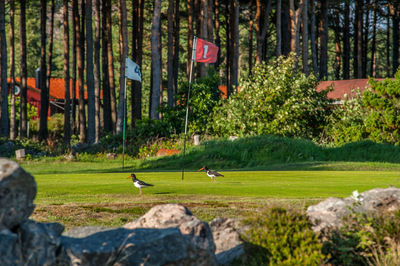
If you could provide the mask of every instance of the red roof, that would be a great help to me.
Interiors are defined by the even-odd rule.
[[[318,85],[316,89],[319,92],[326,90],[329,86],[333,85],[333,91],[329,92],[328,94],[328,98],[333,99],[338,99],[342,100],[345,99],[346,94],[347,98],[351,98],[355,96],[357,91],[358,90],[362,91],[369,87],[368,80],[369,79],[353,79],[351,80],[345,80],[325,81],[321,81]],[[380,81],[385,80],[381,78],[377,79],[374,79]]]
[[[60,78],[50,78],[50,85],[49,92],[50,100],[66,99],[65,98],[65,92],[64,83],[65,85],[64,79]],[[27,84],[28,88],[37,92],[40,93],[40,89],[36,88],[35,78],[27,78]],[[76,99],[79,99],[79,89],[78,82],[76,82]],[[72,98],[72,79],[70,79],[70,95]],[[87,91],[85,90],[85,99],[89,98],[88,97]],[[20,84],[20,79],[16,77],[16,82]],[[102,99],[102,91],[100,91],[100,96]],[[10,82],[10,80],[8,77],[8,82]],[[86,89],[86,85],[85,88]]]

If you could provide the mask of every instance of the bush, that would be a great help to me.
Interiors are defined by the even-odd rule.
[[[394,243],[400,243],[400,211],[393,214],[370,215],[353,213],[344,219],[343,223],[343,227],[335,231],[325,233],[324,238],[328,240],[324,241],[323,252],[330,257],[328,262],[334,265],[375,265],[378,260],[383,261],[394,255],[397,256],[396,250],[392,250]],[[380,251],[378,255],[377,251]]]
[[[302,73],[298,67],[295,67],[296,58],[292,55],[286,58],[282,56],[269,64],[262,63],[254,68],[253,75],[248,77],[240,82],[240,91],[224,102],[222,106],[214,109],[214,117],[213,121],[210,125],[210,130],[215,134],[219,136],[227,136],[231,135],[244,136],[250,135],[273,134],[291,137],[302,137],[311,138],[319,135],[323,128],[329,111],[328,105],[327,92],[320,93],[315,90],[316,86],[316,79],[312,76],[308,77]]]
[[[400,108],[399,104],[400,90],[400,70],[395,75],[394,80],[390,79],[385,79],[384,81],[380,82],[370,79],[369,82],[371,89],[364,92],[363,103],[364,107],[369,110],[369,114],[365,122],[366,130],[370,135],[370,139],[379,142],[385,142],[398,145],[400,142]]]
[[[210,69],[208,76],[203,77],[192,83],[190,97],[189,122],[188,127],[188,131],[190,134],[197,133],[204,133],[207,128],[207,124],[210,120],[210,115],[215,107],[219,105],[219,101],[221,97],[218,88],[219,80],[218,73]],[[176,106],[172,107],[168,107],[165,103],[160,109],[164,122],[171,125],[176,133],[180,133],[184,131],[187,100],[187,95],[189,83],[187,82],[181,82],[179,86],[178,92],[175,96]]]
[[[251,227],[244,235],[244,240],[247,242],[246,249],[245,265],[320,265],[324,261],[326,256],[321,252],[322,246],[318,239],[316,234],[311,229],[311,224],[306,215],[293,211],[289,211],[282,208],[271,208],[263,217],[251,218],[245,222]]]
[[[321,140],[328,143],[332,143],[336,145],[342,145],[351,142],[355,142],[367,139],[369,134],[367,133],[365,123],[368,115],[368,111],[364,108],[362,94],[358,91],[355,97],[350,99],[344,99],[342,106],[334,106],[331,115],[329,116],[328,123],[324,130],[324,136]]]
[[[138,156],[142,158],[155,154],[159,148],[170,148],[174,147],[174,135],[172,126],[164,121],[145,119],[143,120],[137,121],[136,127],[131,129],[127,129],[126,134],[126,153],[132,156]],[[100,143],[106,152],[117,152],[122,153],[122,144],[123,138],[122,133],[117,135],[112,135],[111,133],[101,138]],[[165,141],[167,138],[171,139]]]

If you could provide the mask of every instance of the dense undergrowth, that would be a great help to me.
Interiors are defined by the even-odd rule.
[[[185,165],[189,168],[198,168],[199,164],[219,169],[258,169],[275,170],[286,169],[293,166],[295,170],[301,168],[305,164],[316,164],[320,162],[351,162],[390,163],[395,164],[400,163],[400,147],[396,145],[376,143],[369,140],[351,143],[338,147],[328,147],[316,144],[310,140],[289,138],[269,135],[270,136],[243,137],[233,141],[225,139],[204,140],[199,146],[188,145],[185,157]],[[174,142],[170,140],[166,141],[159,140],[151,145],[147,149],[141,148],[138,157],[126,155],[126,160],[135,161],[135,168],[159,169],[172,170],[181,169],[182,163],[182,154],[155,158],[154,155],[159,148],[181,148],[181,141]],[[108,161],[107,152],[99,152],[84,152],[76,154],[73,160],[85,162],[96,161]],[[33,149],[38,156],[32,155],[28,156],[27,160],[44,161],[42,160],[56,161],[65,160],[64,155],[58,156],[43,156],[38,145],[29,144],[27,154]],[[0,155],[7,157],[12,157],[12,153],[1,150],[4,146],[18,148],[24,147],[22,143],[3,145],[10,142],[0,142]]]
[[[399,265],[400,257],[400,225],[399,220],[400,212],[389,214],[381,214],[373,216],[353,213],[344,219],[343,227],[335,230],[326,231],[318,234],[312,231],[311,224],[304,212],[277,207],[273,207],[260,216],[248,218],[244,223],[250,228],[244,235],[246,255],[238,265],[285,265]]]
[[[213,168],[224,169],[278,169],[282,167],[304,163],[331,162],[371,162],[400,163],[400,147],[388,144],[381,144],[370,141],[363,141],[344,145],[340,147],[327,147],[316,144],[309,140],[288,138],[276,136],[259,136],[242,138],[232,141],[224,139],[205,141],[199,146],[193,146],[187,153],[185,157],[185,164],[189,167],[196,167],[200,163]],[[144,167],[152,168],[173,169],[180,169],[181,165],[181,156],[173,156],[160,158],[143,162]]]

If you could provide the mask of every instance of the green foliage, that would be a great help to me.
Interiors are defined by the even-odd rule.
[[[393,214],[382,214],[373,216],[364,214],[359,214],[352,212],[350,216],[346,217],[343,222],[343,227],[335,231],[329,232],[324,236],[327,240],[324,244],[323,250],[325,254],[329,254],[331,259],[328,261],[334,265],[368,265],[374,253],[374,250],[381,250],[390,257],[392,245],[392,243],[400,243],[400,211]]]
[[[369,114],[365,122],[366,130],[369,134],[370,139],[379,142],[386,142],[396,144],[400,144],[400,71],[398,71],[395,76],[395,80],[389,79],[385,79],[384,81],[380,82],[370,79],[369,82],[371,86],[371,89],[364,92],[363,104],[365,108],[369,110]]]
[[[357,92],[355,98],[345,99],[342,105],[338,105],[333,107],[333,111],[329,117],[328,122],[324,130],[324,136],[321,140],[328,143],[332,143],[336,145],[343,145],[350,142],[354,142],[363,140],[369,137],[366,131],[366,127],[364,123],[368,116],[368,111],[364,107],[362,103],[363,100],[361,92]]]
[[[64,124],[64,114],[57,113],[48,118],[48,124],[49,138],[52,142],[58,140],[62,141],[63,136]],[[30,129],[32,134],[38,134],[40,125],[40,119],[36,119],[31,121]]]
[[[238,169],[242,168],[251,169],[272,169],[277,170],[288,169],[292,167],[299,169],[302,164],[305,168],[319,165],[322,162],[331,162],[335,161],[346,162],[375,162],[400,163],[400,147],[394,146],[390,144],[383,144],[370,141],[366,141],[351,143],[338,147],[327,147],[316,144],[310,140],[289,138],[269,135],[270,136],[260,136],[240,138],[234,141],[223,139],[216,139],[202,142],[202,145],[193,147],[189,149],[185,157],[185,165],[188,167],[198,168],[199,162],[212,168],[223,169]],[[165,158],[153,163],[154,167],[158,167],[166,169],[179,169],[181,166],[181,160],[174,158]],[[351,167],[350,163],[347,167]]]
[[[218,89],[219,78],[218,73],[210,69],[208,76],[199,79],[192,83],[190,95],[190,102],[188,131],[191,133],[204,133],[207,128],[207,124],[210,120],[210,115],[215,107],[219,105],[220,96],[220,92]],[[178,92],[175,96],[176,106],[171,108],[165,105],[159,109],[163,116],[163,121],[172,125],[176,132],[179,133],[184,131],[184,127],[187,102],[187,97],[189,82],[181,82],[179,86]]]
[[[37,116],[37,108],[34,106],[28,103],[27,104],[27,117],[29,122],[32,118]],[[16,97],[15,100],[15,107],[16,113],[17,125],[19,124],[20,110],[20,97]],[[8,99],[8,111],[10,115],[11,113],[11,97],[9,94]]]
[[[146,119],[137,121],[135,128],[129,129],[126,132],[126,153],[132,156],[138,156],[142,158],[155,155],[159,148],[164,147],[172,147],[172,143],[174,142],[173,133],[173,129],[170,124],[163,121],[155,120]],[[122,144],[123,138],[122,133],[117,135],[108,134],[100,139],[100,143],[106,152],[115,151],[122,154]]]
[[[240,91],[225,101],[221,107],[215,109],[213,122],[210,127],[215,134],[221,136],[237,135],[240,136],[270,134],[276,134],[286,136],[311,138],[318,135],[321,131],[325,123],[325,119],[329,110],[327,107],[329,102],[326,96],[327,92],[318,93],[315,89],[316,85],[316,79],[312,76],[306,77],[295,64],[296,58],[292,55],[286,58],[282,56],[269,64],[262,63],[254,68],[253,75],[245,79],[240,81]]]
[[[312,231],[310,222],[305,214],[299,213],[281,208],[272,208],[261,217],[254,218],[250,218],[246,221],[251,228],[244,234],[244,240],[248,243],[246,255],[246,265],[319,265],[325,260],[325,255],[321,253],[322,245],[318,240],[317,235]]]

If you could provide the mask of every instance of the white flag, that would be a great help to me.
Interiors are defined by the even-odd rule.
[[[126,77],[132,80],[136,80],[141,82],[141,76],[140,67],[134,62],[129,58],[127,56],[126,61],[126,70],[125,77]]]

